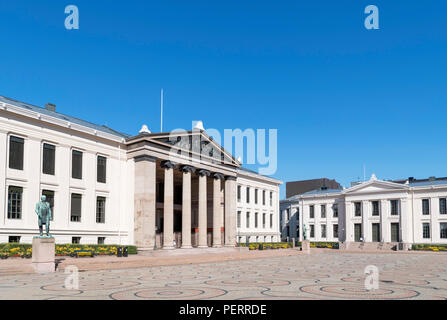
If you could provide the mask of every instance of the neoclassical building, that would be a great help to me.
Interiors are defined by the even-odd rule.
[[[303,227],[306,226],[307,238],[312,241],[340,241],[344,248],[363,246],[368,243],[370,248],[374,248],[374,242],[379,247],[401,244],[401,248],[409,248],[411,244],[442,243],[447,244],[447,178],[409,179],[397,181],[389,181],[379,180],[373,175],[369,181],[358,183],[346,189],[331,189],[323,188],[291,197],[281,203],[281,220],[283,228],[283,236],[295,237],[299,240],[303,240]],[[293,219],[293,233],[289,231],[290,227],[284,230],[284,226],[291,226],[289,219]]]
[[[0,159],[0,193],[0,242],[15,242],[30,243],[37,232],[37,219],[34,208],[41,195],[46,195],[54,213],[51,229],[57,243],[114,244],[136,244],[140,250],[204,247],[234,246],[247,231],[238,227],[238,190],[242,184],[268,196],[268,205],[255,204],[256,210],[270,222],[249,230],[250,236],[267,241],[279,241],[279,181],[247,170],[221,146],[211,139],[200,126],[190,131],[171,133],[152,133],[144,126],[137,136],[129,136],[104,126],[100,126],[56,112],[54,105],[48,104],[42,108],[0,96],[0,150],[4,151]]]

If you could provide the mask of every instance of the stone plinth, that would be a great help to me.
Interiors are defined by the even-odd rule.
[[[40,273],[50,273],[55,272],[55,239],[50,237],[49,238],[41,237],[34,237],[32,245],[32,264],[35,272]]]
[[[301,246],[301,250],[302,248],[303,253],[309,254],[310,252],[310,241],[308,240],[303,240]]]

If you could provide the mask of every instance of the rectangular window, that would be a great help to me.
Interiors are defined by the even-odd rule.
[[[334,224],[333,227],[333,236],[334,238],[338,238],[338,224]]]
[[[362,225],[360,224],[354,224],[354,236],[355,242],[360,242],[362,237]]]
[[[321,236],[322,238],[326,238],[326,226],[327,225],[323,224],[321,226]]]
[[[246,189],[246,202],[249,203],[250,203],[250,189],[248,186]]]
[[[98,237],[98,245],[104,245],[105,243],[105,237]]]
[[[9,236],[8,238],[8,242],[11,243],[20,243],[20,241],[21,237],[19,236]]]
[[[273,214],[270,214],[270,228],[273,228]]]
[[[237,201],[240,202],[241,200],[241,187],[239,184],[237,187]]]
[[[372,201],[372,215],[375,216],[379,216],[379,201]]]
[[[264,212],[262,222],[263,225],[262,228],[265,229],[266,227],[266,215]]]
[[[50,190],[42,190],[42,195],[46,196],[46,203],[47,201],[50,205],[51,212],[52,214],[52,219],[50,220],[54,220],[54,204],[55,192]]]
[[[333,207],[333,217],[336,218],[338,217],[338,204],[334,204]]]
[[[310,209],[309,218],[312,219],[314,218],[314,205],[312,205],[308,208]]]
[[[355,202],[355,215],[356,217],[360,217],[361,215],[361,202]]]
[[[266,192],[267,191],[263,190],[262,195],[262,203],[265,207],[266,201]]]
[[[97,159],[97,182],[102,183],[106,183],[106,172],[107,162],[107,158],[100,156],[98,156]]]
[[[372,242],[380,242],[380,224],[378,223],[373,223],[372,226]]]
[[[22,206],[23,192],[23,188],[19,187],[9,186],[8,189],[8,219],[21,219],[22,215]]]
[[[270,206],[273,206],[273,192],[270,192]]]
[[[24,139],[22,138],[17,137],[13,136],[10,136],[9,157],[9,168],[19,170],[23,170],[24,156]]]
[[[258,214],[256,211],[255,216],[255,228],[258,228]]]
[[[55,175],[55,153],[56,147],[53,145],[48,144],[44,143],[43,146],[43,159],[42,170],[43,174],[51,175]]]
[[[398,209],[399,211],[398,204],[398,200],[393,200],[389,201],[391,202],[391,215],[398,215]]]
[[[288,209],[286,210],[287,216],[287,221],[291,220],[290,219],[290,209]]]
[[[79,151],[73,150],[72,153],[72,178],[75,179],[82,179],[82,161],[83,153]]]
[[[321,218],[326,218],[326,205],[321,205]]]
[[[250,214],[248,211],[246,214],[246,228],[250,228]]]
[[[81,240],[81,237],[72,237],[72,244],[80,244]]]
[[[314,238],[315,236],[315,227],[314,225],[310,225],[310,238]]]
[[[440,238],[443,239],[447,239],[447,223],[440,223]]]
[[[258,204],[258,189],[255,189],[255,204]]]
[[[71,219],[69,219],[73,222],[81,222],[81,217],[82,199],[82,195],[78,194],[71,194]]]
[[[422,214],[424,215],[428,215],[430,214],[430,210],[429,199],[422,199]]]
[[[96,222],[99,223],[105,223],[105,212],[106,198],[104,197],[97,197],[96,214]]]
[[[238,211],[237,214],[237,228],[241,228],[241,211]]]
[[[440,214],[447,214],[446,198],[440,198],[439,201],[440,210]]]
[[[423,223],[423,238],[426,239],[430,239],[430,223]]]
[[[399,239],[399,223],[391,223],[391,241],[393,242],[397,242],[401,241]]]

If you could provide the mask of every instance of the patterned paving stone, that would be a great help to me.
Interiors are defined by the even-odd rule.
[[[325,299],[447,299],[447,254],[410,253],[406,254],[322,252],[305,255],[285,256],[281,257],[209,263],[99,271],[79,272],[79,288],[72,290],[65,288],[66,275],[63,271],[48,275],[25,274],[17,275],[8,275],[0,277],[0,299],[131,299],[135,300],[184,299],[230,299],[253,300],[278,299],[283,300],[302,299],[306,300]],[[379,290],[365,290],[365,267],[375,265],[379,271]]]

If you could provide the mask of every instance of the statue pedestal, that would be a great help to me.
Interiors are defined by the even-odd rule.
[[[301,244],[301,248],[303,253],[309,254],[310,252],[310,241],[308,240],[303,240]]]
[[[55,272],[55,239],[51,237],[34,237],[32,244],[32,264],[35,272],[40,273],[51,273]]]

